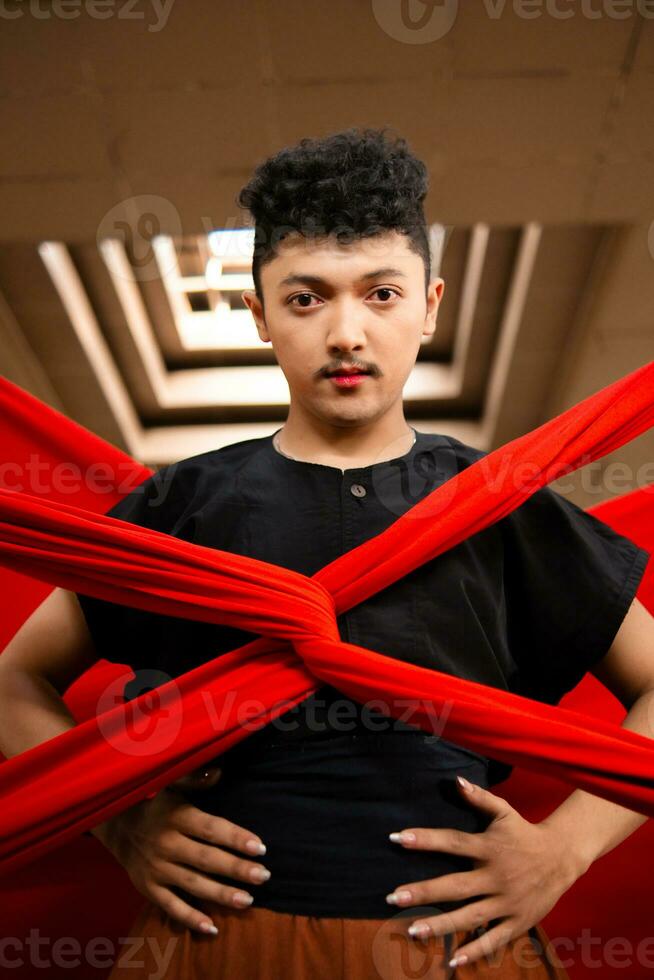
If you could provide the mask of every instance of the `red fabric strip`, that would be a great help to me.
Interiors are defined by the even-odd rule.
[[[654,747],[651,740],[598,719],[397,660],[340,640],[335,617],[420,565],[511,512],[539,487],[619,447],[651,426],[654,419],[654,366],[652,362],[598,392],[537,429],[492,452],[431,493],[384,532],[325,567],[312,578],[261,561],[200,546],[95,513],[97,494],[78,493],[74,506],[54,484],[34,494],[31,486],[0,490],[0,563],[16,574],[151,611],[234,626],[262,634],[263,638],[222,656],[131,702],[107,709],[60,736],[5,762],[0,768],[0,872],[19,867],[141,799],[249,735],[239,716],[239,704],[250,698],[261,704],[262,725],[312,693],[322,681],[361,701],[382,700],[395,718],[405,713],[407,698],[415,706],[411,722],[478,752],[558,778],[649,815],[654,815]],[[6,381],[0,383],[4,461],[13,462],[10,446],[39,453],[53,465],[63,461],[84,467],[99,458],[123,469],[135,487],[150,472]],[[637,543],[647,548],[654,526],[654,484],[636,491],[623,509],[639,513]],[[135,713],[150,706],[156,734],[136,751]],[[639,596],[652,612],[651,563]],[[207,710],[208,695],[219,718]],[[116,502],[109,493],[103,510]]]

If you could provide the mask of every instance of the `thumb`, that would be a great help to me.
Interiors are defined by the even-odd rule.
[[[456,781],[460,791],[467,801],[477,806],[485,812],[495,817],[505,815],[512,809],[511,805],[503,798],[492,793],[488,790],[476,784],[472,784],[462,776],[456,775]]]

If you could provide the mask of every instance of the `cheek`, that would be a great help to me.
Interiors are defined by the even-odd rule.
[[[326,362],[318,360],[316,349],[306,349],[295,345],[286,348],[283,359],[278,356],[278,362],[285,376],[288,386],[297,393],[304,392],[315,392],[317,387],[315,372]]]
[[[413,333],[406,329],[402,330],[399,324],[398,329],[388,335],[379,351],[380,356],[383,360],[383,365],[390,375],[397,375],[403,373],[414,364],[416,356],[418,343]]]
[[[282,354],[286,362],[296,363],[309,357],[316,358],[320,338],[304,325],[299,323],[296,328],[288,331],[284,336],[282,343]]]
[[[302,378],[314,367],[315,351],[311,352],[310,347],[307,349],[301,338],[294,336],[279,338],[275,347],[275,353],[277,361],[288,378]]]

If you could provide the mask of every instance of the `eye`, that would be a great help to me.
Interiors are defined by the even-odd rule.
[[[302,298],[311,297],[318,298],[312,294],[307,292],[296,294],[296,295],[292,297],[287,301],[289,305],[293,305],[294,300]],[[307,305],[302,305],[301,308],[307,308]]]
[[[313,298],[318,299],[318,297],[313,294],[305,291],[304,293],[296,294],[287,300],[287,305],[296,305],[294,301],[307,298]],[[398,291],[390,287],[378,287],[373,293],[372,295],[383,293],[397,296],[401,295]],[[308,303],[299,304],[301,308],[310,308]],[[387,301],[386,299],[382,302],[387,305]]]
[[[389,293],[398,296],[400,295],[398,291],[393,289],[390,287],[378,287],[373,294],[376,293]]]

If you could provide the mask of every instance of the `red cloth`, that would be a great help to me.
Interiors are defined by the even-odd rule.
[[[308,578],[268,563],[199,546],[101,515],[151,472],[5,380],[0,383],[0,438],[3,450],[0,484],[0,564],[5,566],[2,596],[19,595],[20,605],[6,610],[4,644],[49,591],[45,582],[153,611],[231,625],[262,634],[264,638],[223,656],[130,703],[108,707],[103,703],[74,729],[8,761],[0,767],[0,871],[15,871],[233,745],[250,732],[238,718],[239,697],[261,703],[261,725],[313,692],[319,679],[362,701],[383,699],[392,715],[404,714],[408,697],[417,706],[412,720],[452,741],[539,774],[581,787],[652,816],[654,812],[654,748],[649,739],[618,727],[616,721],[541,704],[501,690],[404,663],[340,640],[334,617],[418,566],[509,513],[540,486],[619,447],[651,426],[654,419],[654,361],[604,389],[544,425],[486,456],[440,487],[382,533]],[[592,509],[596,515],[649,550],[654,550],[654,484]],[[150,712],[154,735],[143,744],[133,722],[138,706]],[[95,491],[87,467],[100,461],[107,466],[105,497]],[[654,579],[651,563],[637,595],[654,613]],[[221,717],[220,730],[205,705],[208,691]]]

